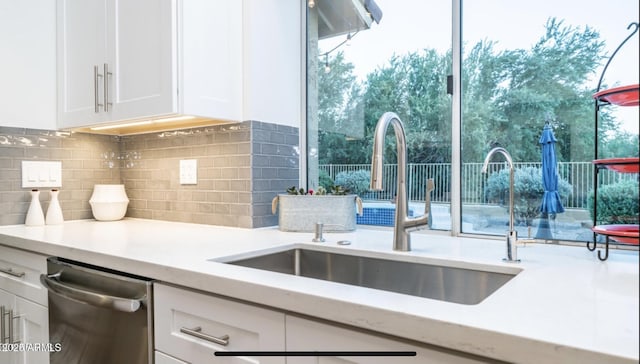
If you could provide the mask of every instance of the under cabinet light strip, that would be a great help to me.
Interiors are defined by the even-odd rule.
[[[119,128],[144,125],[152,124],[152,120],[147,120],[145,121],[134,122],[128,123],[109,125],[96,127],[91,127],[90,129],[95,131],[112,129]]]
[[[179,121],[195,119],[195,116],[185,115],[183,116],[171,117],[159,119],[154,119],[153,122],[156,123],[161,123],[173,121]]]
[[[147,120],[142,121],[125,123],[108,125],[89,128],[92,130],[96,131],[114,129],[119,128],[123,128],[135,126],[148,125],[156,123],[161,123],[175,121],[180,121],[194,119],[194,116],[179,116],[175,117],[171,117],[159,119]]]

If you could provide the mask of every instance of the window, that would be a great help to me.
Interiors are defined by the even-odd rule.
[[[434,178],[435,188],[431,194],[432,228],[460,233],[503,235],[508,227],[508,195],[505,185],[504,159],[497,156],[490,161],[488,174],[481,173],[482,164],[491,147],[502,146],[511,154],[516,170],[515,218],[519,235],[558,240],[583,241],[591,239],[590,195],[593,191],[595,132],[593,94],[606,60],[629,33],[628,24],[637,22],[638,2],[627,1],[608,6],[594,0],[515,2],[507,0],[471,0],[462,2],[461,30],[461,51],[452,53],[452,6],[456,3],[388,0],[315,0],[307,15],[307,188],[315,189],[340,184],[359,194],[365,202],[365,216],[359,218],[359,224],[392,225],[396,174],[394,139],[390,130],[386,140],[384,191],[368,191],[373,133],[377,121],[384,112],[394,111],[405,124],[408,150],[408,184],[411,214],[421,215],[425,205],[427,178]],[[598,158],[638,156],[638,109],[613,107],[602,111]],[[546,124],[555,133],[559,197],[565,212],[540,213],[542,194],[540,136]],[[638,83],[638,34],[617,53],[604,76],[603,88]],[[638,175],[603,172],[598,178],[601,185],[635,187],[635,208],[627,212],[628,222],[638,224]],[[454,73],[452,54],[461,54],[461,114],[452,111],[454,96],[447,87],[447,76]],[[452,150],[452,130],[460,130],[460,150]],[[452,186],[452,165],[459,166],[460,186]],[[460,188],[459,198],[452,199],[452,191]]]
[[[593,190],[595,131],[593,94],[606,61],[616,48],[630,33],[626,26],[637,20],[638,2],[615,2],[615,6],[605,6],[601,3],[581,0],[520,2],[504,0],[464,0],[462,23],[463,54],[462,151],[462,232],[501,235],[506,231],[508,196],[507,183],[508,173],[504,166],[504,158],[496,156],[490,164],[488,178],[480,172],[482,163],[491,147],[499,145],[508,150],[515,164],[515,220],[519,236],[549,239],[587,241],[592,239],[590,201]],[[599,132],[599,158],[638,156],[638,107],[611,109],[604,110]],[[541,175],[542,157],[540,138],[546,123],[557,140],[554,145],[557,162],[558,191],[563,212],[552,210],[544,214],[540,210],[544,188]],[[638,40],[626,43],[613,60],[603,79],[605,87],[638,83]],[[638,223],[637,175],[601,171],[598,178],[603,185],[613,186],[635,180],[635,197],[628,195],[629,208],[635,198],[635,207],[626,212],[629,223]]]
[[[409,164],[407,186],[411,202],[410,214],[421,215],[424,210],[427,178],[434,178],[436,188],[432,194],[433,227],[437,229],[450,229],[449,205],[451,148],[451,96],[447,94],[446,77],[451,71],[451,5],[444,3],[435,8],[431,2],[404,0],[375,0],[375,5],[371,1],[353,0],[337,1],[315,0],[315,6],[308,9],[307,92],[308,184],[313,190],[322,185],[329,190],[332,184],[345,185],[364,199],[365,214],[357,222],[391,226],[393,219],[396,176],[395,149],[390,147],[385,160],[384,191],[368,192],[373,133],[378,119],[387,111],[395,112],[403,122],[407,131],[408,159]],[[382,11],[382,17],[378,23],[368,16],[366,5],[375,6]],[[394,139],[390,131],[385,141],[391,146]],[[368,23],[359,20],[358,15],[363,13]]]

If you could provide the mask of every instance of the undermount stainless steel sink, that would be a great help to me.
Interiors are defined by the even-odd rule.
[[[468,305],[478,304],[514,277],[520,271],[515,269],[504,269],[504,273],[484,270],[479,267],[474,269],[365,256],[298,248],[228,261],[225,263],[241,266],[281,273],[306,277],[370,288]]]

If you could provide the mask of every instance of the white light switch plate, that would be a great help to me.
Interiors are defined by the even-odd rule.
[[[61,161],[22,161],[22,188],[43,187],[62,187],[61,165]]]
[[[180,184],[185,185],[193,184],[193,185],[197,184],[197,160],[193,159],[188,160],[180,160]]]

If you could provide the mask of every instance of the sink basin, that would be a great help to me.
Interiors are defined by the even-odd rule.
[[[228,261],[226,263],[234,265],[311,278],[370,288],[468,305],[478,304],[514,277],[520,271],[496,266],[503,272],[488,271],[484,266],[478,265],[472,269],[436,264],[357,255],[300,248],[292,248],[283,251],[268,253],[251,257]]]

